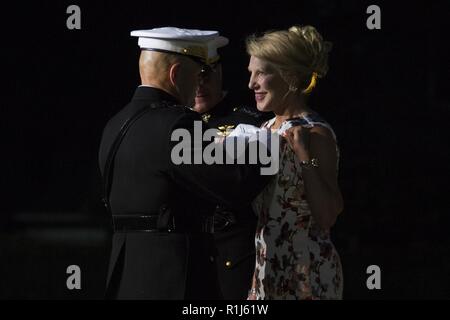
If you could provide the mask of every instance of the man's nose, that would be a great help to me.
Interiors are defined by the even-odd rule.
[[[207,80],[206,77],[201,74],[200,74],[198,78],[198,83],[199,85],[203,85],[206,81]]]

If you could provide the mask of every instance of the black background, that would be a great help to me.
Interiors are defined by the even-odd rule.
[[[97,182],[97,151],[103,128],[107,120],[127,103],[139,82],[137,62],[139,51],[136,38],[129,37],[130,30],[167,26],[218,30],[230,39],[230,45],[222,50],[225,86],[245,104],[254,105],[251,92],[247,88],[248,74],[244,40],[247,35],[271,29],[287,28],[295,24],[312,24],[334,45],[330,58],[330,71],[313,93],[310,102],[335,128],[341,148],[340,182],[345,200],[345,209],[333,230],[334,241],[340,253],[344,269],[344,299],[412,299],[450,298],[450,253],[448,228],[450,221],[447,191],[449,154],[447,129],[450,112],[448,48],[449,8],[446,1],[395,2],[343,0],[298,1],[211,1],[207,2],[129,1],[119,3],[102,1],[43,1],[32,3],[3,4],[1,8],[1,67],[2,87],[0,123],[2,131],[0,225],[0,298],[101,299],[108,255],[107,217],[98,205]],[[66,287],[66,267],[72,264],[80,265],[82,272],[82,290],[69,291]],[[372,3],[381,7],[381,31],[366,28],[367,8]],[[66,9],[71,3],[81,7],[81,30],[68,30]],[[366,268],[372,264],[380,266],[382,290],[368,290]]]

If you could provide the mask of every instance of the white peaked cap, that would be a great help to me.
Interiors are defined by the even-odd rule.
[[[218,31],[208,31],[188,29],[183,29],[172,27],[163,27],[146,30],[137,30],[131,32],[131,36],[139,37],[138,44],[141,49],[175,53],[192,57],[198,59],[203,63],[210,64],[217,62],[220,57],[217,52],[217,49],[228,44],[229,40],[222,36],[220,36]]]

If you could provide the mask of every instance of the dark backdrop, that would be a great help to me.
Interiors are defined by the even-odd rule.
[[[345,279],[344,297],[349,299],[396,298],[450,298],[449,208],[447,200],[448,163],[450,159],[446,132],[450,112],[448,52],[449,8],[445,1],[396,2],[341,0],[299,1],[222,1],[170,3],[166,1],[129,1],[117,3],[104,1],[50,1],[2,5],[1,32],[1,62],[2,92],[0,121],[2,130],[0,244],[0,298],[101,298],[108,256],[108,219],[98,204],[97,148],[105,122],[127,103],[139,81],[137,63],[139,52],[136,39],[129,36],[130,30],[167,26],[218,30],[232,41],[223,51],[225,86],[245,104],[253,105],[251,92],[247,88],[248,76],[244,40],[247,35],[269,29],[287,28],[294,24],[313,24],[334,46],[330,58],[330,71],[315,90],[310,102],[335,127],[341,147],[340,181],[345,200],[345,209],[334,228],[333,237],[342,259]],[[72,264],[80,265],[82,272],[82,290],[69,291],[66,287],[66,267]],[[366,9],[371,3],[381,6],[382,30],[368,30]],[[373,264],[380,266],[382,273],[382,290],[368,290],[366,268]],[[81,7],[81,30],[68,30],[66,8],[73,3]]]

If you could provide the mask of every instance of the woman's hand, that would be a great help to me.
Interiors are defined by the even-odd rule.
[[[257,295],[256,290],[257,289],[254,288],[250,289],[248,295],[247,300],[257,300]]]
[[[306,161],[310,160],[309,148],[310,140],[310,132],[311,128],[300,126],[294,126],[285,131],[282,135],[288,142],[290,146],[297,155],[301,161]]]

